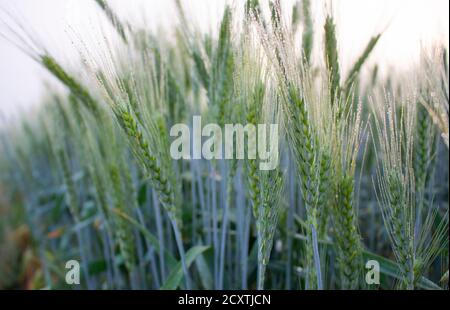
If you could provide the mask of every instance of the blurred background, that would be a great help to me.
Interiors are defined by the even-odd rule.
[[[391,74],[393,71],[406,70],[410,65],[419,61],[421,52],[439,45],[449,46],[449,0],[339,0],[337,1],[312,1],[316,30],[322,26],[325,13],[333,12],[337,23],[342,68],[344,72],[353,60],[360,55],[370,37],[379,32],[384,33],[370,60],[370,64],[365,68],[371,68],[375,63],[379,65],[381,75]],[[74,43],[81,37],[101,38],[102,32],[101,22],[104,18],[95,2],[91,0],[0,0],[0,33],[7,31],[11,15],[33,33],[34,37],[59,58],[76,64],[80,58]],[[36,63],[6,40],[0,36],[0,126],[16,118],[21,113],[31,113],[49,87],[56,88],[61,86]],[[170,34],[171,24],[176,23],[177,18],[172,1],[148,0],[109,0],[110,4],[122,19],[137,27],[142,26],[160,29]],[[243,7],[244,1],[207,0],[181,0],[187,11],[199,28],[208,31],[217,29],[224,5],[228,3],[236,7]],[[281,0],[283,7],[287,13],[291,11],[294,0]],[[322,38],[318,37],[315,44],[322,44]]]

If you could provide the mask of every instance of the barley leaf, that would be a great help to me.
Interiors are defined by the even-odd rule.
[[[178,262],[171,272],[165,284],[160,288],[163,290],[173,290],[177,289],[180,285],[183,278],[183,273],[182,266],[181,262]],[[188,269],[192,263],[204,252],[210,248],[209,246],[195,246],[187,251],[186,256],[186,264]]]

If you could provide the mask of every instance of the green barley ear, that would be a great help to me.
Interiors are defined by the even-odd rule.
[[[400,284],[403,288],[414,289],[415,277],[414,265],[416,258],[415,240],[417,236],[415,232],[415,196],[414,173],[412,169],[413,139],[413,134],[415,111],[415,105],[408,103],[399,107],[401,111],[397,112],[397,103],[389,98],[386,103],[381,103],[377,106],[375,122],[376,135],[374,141],[377,152],[378,160],[376,188],[386,228],[390,236],[395,256],[400,268],[402,280]]]
[[[279,0],[274,0],[269,2],[269,6],[271,14],[271,19],[273,32],[281,39],[282,39],[283,35],[282,18],[281,13],[282,15],[281,8],[281,4]]]
[[[182,225],[180,196],[174,187],[176,185],[171,180],[171,175],[168,171],[168,166],[160,162],[171,162],[168,157],[162,158],[158,155],[162,154],[158,147],[165,147],[161,145],[160,133],[158,128],[158,124],[149,124],[147,129],[151,129],[154,138],[157,145],[152,146],[154,153],[151,153],[151,149],[147,138],[141,129],[141,125],[137,122],[134,116],[130,111],[119,105],[114,107],[114,112],[120,125],[127,136],[133,153],[145,175],[150,181],[151,185],[155,191],[161,204],[169,217],[175,236],[178,250],[181,260],[185,283],[187,290],[191,287],[184,247],[181,237],[181,230]]]
[[[231,8],[228,6],[226,6],[223,16],[220,28],[219,38],[218,49],[218,58],[221,59],[223,58],[225,53],[230,49],[231,39],[231,29],[232,17]]]
[[[381,37],[381,33],[371,38],[365,49],[362,54],[355,63],[350,70],[347,78],[344,84],[344,88],[347,93],[348,93],[351,87],[358,75],[362,67],[369,57]]]
[[[95,1],[105,14],[108,19],[116,30],[125,43],[127,43],[127,37],[124,26],[114,11],[108,4],[106,0],[95,0]]]
[[[278,170],[266,171],[261,172],[261,188],[263,189],[260,206],[258,212],[257,222],[258,240],[258,264],[259,268],[258,273],[258,289],[264,289],[265,270],[268,264],[273,244],[273,239],[275,234],[275,230],[278,222],[278,218],[282,205],[282,197],[284,185],[284,178],[283,173]]]
[[[420,88],[427,91],[427,96],[420,96],[419,100],[422,105],[427,111],[432,121],[438,128],[442,139],[448,150],[449,146],[449,84],[448,73],[447,52],[446,48],[441,49],[443,50],[437,49],[435,54],[430,56],[423,56],[422,62],[425,70],[424,75],[421,71],[421,76],[424,76],[423,80],[419,84]]]
[[[194,62],[198,75],[199,76],[204,88],[208,90],[210,86],[210,77],[204,61],[199,51],[194,50],[193,52],[192,50],[192,58]]]
[[[261,184],[259,168],[257,159],[248,159],[246,169],[247,169],[249,188],[250,198],[252,205],[254,218],[258,218],[259,214],[259,210],[261,203]],[[256,126],[259,122],[261,118],[261,113],[265,92],[264,86],[261,82],[261,84],[255,87],[254,92],[249,105],[247,113],[247,122]],[[256,141],[249,141],[249,143],[256,143]]]
[[[217,93],[214,93],[213,100],[218,102],[219,112],[218,118],[220,127],[224,125],[226,119],[229,119],[229,115],[230,107],[229,107],[233,85],[234,61],[231,38],[232,16],[231,9],[227,5],[222,20],[216,56],[216,63],[214,67],[214,77],[217,81]]]
[[[318,219],[318,209],[320,181],[320,173],[318,173],[320,160],[320,151],[314,147],[318,147],[318,142],[316,134],[311,124],[311,117],[306,104],[305,99],[295,85],[289,85],[287,90],[288,106],[288,121],[287,125],[292,129],[287,131],[288,139],[291,143],[291,147],[299,173],[300,178],[301,194],[305,204],[307,220],[307,229],[306,262],[306,278],[308,289],[318,289],[323,279],[319,279],[320,270],[317,270],[317,258],[315,259],[313,234],[320,231]]]
[[[426,189],[428,181],[429,181],[432,168],[433,158],[435,158],[434,150],[436,150],[436,138],[435,129],[432,123],[432,121],[428,113],[424,107],[417,103],[417,117],[415,135],[415,144],[413,157],[414,165],[414,173],[416,181],[416,185],[418,192],[422,192]]]
[[[245,12],[245,19],[248,23],[249,22],[253,19],[252,18],[256,19],[257,22],[261,21],[264,27],[265,27],[265,22],[262,20],[260,3],[259,0],[247,0],[245,4],[244,10]]]
[[[177,177],[174,170],[172,165],[172,161],[167,159],[171,158],[170,152],[167,146],[170,145],[169,136],[170,136],[167,127],[165,118],[163,116],[159,116],[156,120],[157,134],[158,132],[159,136],[158,142],[159,146],[158,158],[160,158],[160,162],[161,170],[164,171],[162,178],[166,178],[168,183],[172,185],[171,190],[173,193],[173,203],[175,207],[175,217],[180,229],[182,228],[182,199],[180,189],[182,187],[176,187],[177,182]]]
[[[303,31],[302,36],[303,56],[306,63],[310,64],[313,45],[314,29],[311,11],[311,4],[310,0],[303,0],[302,3]]]
[[[123,257],[126,267],[129,272],[133,271],[135,264],[135,254],[134,245],[135,243],[133,233],[129,224],[121,217],[115,214],[114,218],[115,222],[115,231],[117,240],[118,240],[120,251]],[[114,199],[114,208],[120,212],[125,214],[130,215],[129,208],[127,205],[127,199],[126,199],[122,182],[122,177],[120,172],[117,166],[111,164],[110,171],[110,177],[114,192],[113,191]]]
[[[136,92],[136,87],[134,79],[131,77],[128,77],[121,79],[121,83],[128,98],[129,103],[131,108],[135,114],[138,121],[142,121],[142,118],[140,110],[139,103]],[[100,80],[104,81],[103,73],[99,73],[98,76]],[[102,85],[106,85],[105,81]]]
[[[339,62],[337,41],[336,36],[336,26],[333,17],[327,15],[325,25],[324,27],[325,31],[325,62],[329,73],[330,85],[330,95],[332,103],[336,102],[340,96],[340,69]]]
[[[282,203],[284,180],[283,173],[278,169],[267,171],[258,170],[261,162],[259,158],[246,160],[246,170],[248,177],[248,188],[252,207],[253,215],[256,220],[258,251],[258,260],[257,289],[264,289],[265,273],[270,257],[275,232]],[[252,92],[247,105],[247,122],[256,126],[262,123],[278,123],[279,115],[275,92],[270,91],[266,91],[266,87],[263,82],[257,81],[255,85],[252,85]],[[248,143],[256,145],[257,141],[250,141],[249,139]],[[270,99],[266,97],[270,95]]]
[[[332,158],[329,150],[325,149],[320,157],[320,163],[318,172],[319,176],[318,205],[317,213],[318,221],[318,234],[321,239],[325,239],[327,235],[327,231],[330,214],[330,209],[329,207],[332,201],[332,190],[330,190],[332,187]]]
[[[156,156],[150,153],[149,145],[137,122],[132,114],[122,108],[118,108],[116,112],[119,123],[129,138],[132,149],[139,162],[145,170],[148,175],[149,175],[152,185],[157,193],[160,201],[172,219],[179,224],[181,219],[176,216],[177,212],[175,204],[175,194],[169,182],[162,169],[161,165],[158,161]]]
[[[259,0],[247,0],[245,4],[245,11],[246,15],[249,15],[255,12],[260,12],[260,7]]]
[[[335,205],[333,209],[334,212],[335,234],[338,247],[338,253],[339,269],[342,275],[342,280],[341,284],[343,289],[358,289],[361,277],[362,265],[362,253],[361,238],[357,229],[358,225],[354,207],[354,176],[350,175],[344,175],[337,180],[336,189],[336,197]]]
[[[69,89],[73,95],[79,99],[85,106],[89,110],[96,116],[100,115],[99,106],[95,99],[91,96],[88,90],[83,86],[75,78],[71,77],[55,59],[51,56],[47,55],[43,55],[41,58],[41,64],[53,75]]]
[[[325,155],[332,160],[332,164],[330,180],[332,189],[331,208],[333,223],[333,235],[336,241],[336,249],[341,277],[340,287],[343,289],[361,289],[362,267],[362,249],[361,236],[358,229],[358,216],[357,218],[358,199],[356,196],[357,187],[355,184],[357,178],[355,174],[358,156],[361,149],[362,138],[365,133],[362,124],[362,104],[358,104],[355,109],[351,109],[342,115],[332,113],[333,117],[331,135],[331,153]],[[338,110],[339,106],[334,107]]]

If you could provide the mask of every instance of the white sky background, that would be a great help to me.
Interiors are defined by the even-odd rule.
[[[384,33],[371,58],[370,63],[377,63],[385,74],[393,69],[400,70],[406,69],[419,60],[421,49],[443,44],[449,48],[449,0],[312,0],[316,31],[323,31],[323,18],[326,12],[333,11],[337,22],[338,40],[341,64],[344,71],[353,63],[365,47],[371,36],[384,30]],[[52,54],[69,62],[74,66],[79,62],[79,55],[72,41],[77,41],[76,37],[97,38],[99,21],[105,20],[93,0],[0,0],[0,20],[5,19],[2,10],[11,13],[35,33]],[[50,85],[58,88],[58,83],[37,64],[0,36],[0,123],[22,113],[31,113],[33,108],[38,104]],[[168,29],[177,19],[172,0],[108,0],[120,17],[134,24],[146,25],[155,29],[162,25]],[[206,31],[217,31],[225,2],[241,8],[245,1],[241,0],[182,0],[188,15],[194,24]],[[281,0],[283,7],[290,12],[294,0]],[[319,33],[315,44],[321,44],[323,33]],[[4,31],[4,25],[0,21],[0,32]]]

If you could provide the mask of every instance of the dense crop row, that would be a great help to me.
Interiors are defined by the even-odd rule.
[[[336,27],[332,16],[327,17],[323,29],[314,29],[308,0],[300,1],[290,14],[275,0],[265,9],[255,0],[246,1],[243,17],[227,6],[217,36],[200,33],[190,23],[178,1],[179,24],[172,40],[122,22],[104,0],[97,0],[120,40],[99,39],[99,45],[79,47],[83,62],[77,71],[66,67],[31,36],[0,29],[0,33],[37,61],[68,89],[67,94],[50,92],[38,112],[0,131],[0,206],[5,214],[0,217],[0,287],[65,288],[65,262],[74,259],[81,263],[83,289],[177,289],[378,289],[444,289],[448,280],[448,65],[444,49],[427,58],[408,81],[399,75],[385,81],[378,79],[376,66],[370,79],[360,74],[382,34],[369,38],[365,49],[346,75],[340,69]],[[172,160],[170,128],[179,122],[191,126],[194,115],[222,127],[226,124],[279,124],[279,164],[275,170],[259,170],[261,159]],[[381,283],[369,285],[364,279],[368,260],[377,260],[381,267]],[[320,32],[324,42],[319,54],[313,52],[315,33]]]

